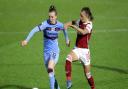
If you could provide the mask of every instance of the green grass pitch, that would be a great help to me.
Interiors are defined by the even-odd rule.
[[[79,14],[80,10],[83,6],[89,6],[92,10],[95,18],[94,22],[93,31],[92,37],[90,43],[91,57],[92,69],[92,73],[95,79],[96,89],[128,89],[128,9],[128,0],[0,0],[0,89],[30,89],[34,87],[38,87],[40,89],[49,89],[49,85],[48,76],[46,70],[44,66],[43,57],[42,33],[37,33],[32,39],[26,47],[21,47],[19,42],[27,36],[29,31],[35,26],[39,24],[48,17],[48,7],[52,4],[56,5],[58,12],[58,19],[63,22],[66,22],[70,20],[79,18]],[[68,33],[71,40],[71,47],[69,48],[65,46],[64,38],[61,32],[59,36],[60,56],[59,61],[56,67],[56,76],[59,82],[61,89],[66,89],[66,85],[65,81],[66,81],[64,68],[65,60],[66,56],[74,46],[76,35],[74,30],[69,28]],[[73,85],[72,89],[90,89],[86,79],[85,79],[82,67],[78,61],[73,64]]]

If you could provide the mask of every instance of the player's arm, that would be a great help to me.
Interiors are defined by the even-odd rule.
[[[40,31],[44,30],[45,26],[46,25],[42,24],[40,25],[39,25],[32,29],[25,40],[24,39],[21,43],[22,46],[26,46],[30,40],[34,35],[35,33]]]
[[[26,46],[31,38],[32,38],[35,33],[39,31],[39,29],[37,25],[36,27],[31,30],[26,39],[21,42],[22,47],[23,46]]]
[[[69,46],[70,46],[70,42],[68,37],[67,28],[65,28],[65,25],[61,23],[60,26],[60,27],[63,31],[64,37],[65,37],[66,45]]]
[[[70,21],[64,24],[64,28],[67,29],[70,27],[72,26],[70,25],[78,25],[79,20],[74,20]]]
[[[69,47],[70,45],[70,41],[68,37],[68,34],[66,29],[63,29],[64,36],[66,41],[66,45]]]
[[[75,25],[70,25],[70,27],[71,27],[78,31],[79,32],[83,35],[90,33],[90,31],[86,28],[82,29]]]
[[[65,28],[67,28],[71,27],[76,30],[83,35],[90,33],[91,29],[89,28],[91,28],[89,24],[86,28],[82,29],[78,27],[78,24],[80,20],[78,19],[79,20],[74,20],[65,24]]]
[[[72,25],[72,21],[71,21],[69,22],[68,22],[64,24],[64,28],[67,29]]]

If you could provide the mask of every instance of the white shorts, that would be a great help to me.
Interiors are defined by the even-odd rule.
[[[76,54],[79,60],[85,65],[90,65],[90,50],[85,48],[79,48],[75,47],[72,51]]]

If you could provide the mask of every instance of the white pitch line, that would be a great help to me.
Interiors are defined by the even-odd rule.
[[[104,29],[102,30],[97,30],[95,31],[94,29],[94,32],[97,32],[95,33],[99,32],[103,33],[112,32],[128,32],[128,29],[121,29],[109,30],[105,29],[107,30]]]
[[[113,33],[120,32],[128,32],[128,29],[116,29],[112,30],[108,29],[103,29],[101,30],[96,30],[95,32],[95,30],[92,32],[97,33],[108,33],[109,32],[110,33],[115,32]],[[0,32],[0,34],[28,34],[30,32]],[[73,30],[69,30],[71,31],[68,31],[68,33],[77,33]]]
[[[113,33],[124,32],[128,32],[128,29],[116,29],[112,30],[108,29],[104,29],[100,30],[95,30],[97,31],[93,30],[94,33]],[[76,32],[72,30],[73,31],[68,31],[68,33],[76,33]]]
[[[0,32],[0,34],[23,34],[28,33],[30,32]]]

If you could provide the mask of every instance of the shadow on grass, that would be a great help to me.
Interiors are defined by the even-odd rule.
[[[92,65],[92,67],[100,69],[105,70],[116,72],[124,74],[128,74],[128,70],[123,69],[115,67],[111,67],[102,65]],[[81,65],[81,63],[72,63],[76,65]]]
[[[112,71],[113,71],[124,74],[128,74],[128,70],[120,69],[122,68],[111,67],[105,66],[101,65],[103,66],[97,65],[93,65],[91,66],[99,69],[107,70]]]
[[[8,88],[15,89],[33,89],[28,87],[17,85],[2,85],[4,86],[0,86],[0,89],[10,89]]]

